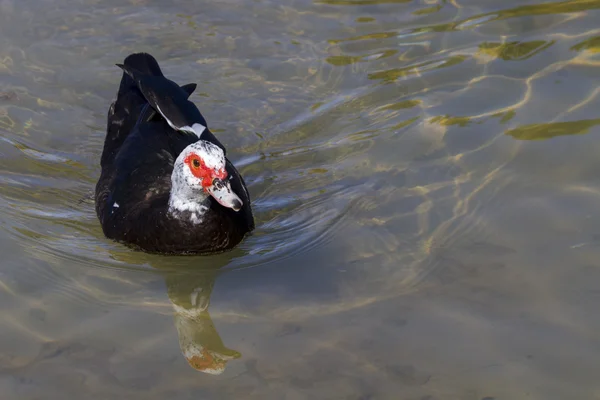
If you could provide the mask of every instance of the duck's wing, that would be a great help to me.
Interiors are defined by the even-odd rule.
[[[162,120],[155,122],[136,124],[127,137],[115,156],[110,167],[103,170],[101,178],[102,184],[98,184],[96,191],[96,202],[97,212],[103,225],[108,224],[115,227],[110,221],[123,218],[130,213],[146,207],[157,198],[165,198],[165,208],[171,187],[171,176],[175,159],[179,153],[174,150],[174,146],[183,147],[193,142],[193,138],[170,129],[166,122]]]
[[[139,70],[134,65],[124,64],[117,64],[124,72],[130,76],[152,108],[162,115],[165,120],[173,129],[195,135],[199,139],[206,140],[216,145],[226,152],[226,149],[208,128],[206,121],[194,103],[188,100],[189,94],[177,84],[160,74],[149,74]]]
[[[161,118],[161,115],[157,113],[155,109],[148,103],[143,107],[143,108],[138,119],[138,123],[148,122],[152,120],[157,118]],[[195,90],[198,84],[194,83],[183,85],[180,87],[188,94],[188,99]]]

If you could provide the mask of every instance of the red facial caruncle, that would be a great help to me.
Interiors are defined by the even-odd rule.
[[[223,180],[228,176],[227,172],[224,169],[216,170],[207,166],[201,158],[197,154],[193,153],[185,157],[184,161],[188,166],[193,175],[201,180],[202,185],[205,190],[208,187],[212,186],[214,178],[217,178]]]

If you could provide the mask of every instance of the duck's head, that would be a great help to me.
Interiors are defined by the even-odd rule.
[[[201,140],[186,147],[176,159],[171,178],[172,187],[169,205],[170,212],[176,212],[190,211],[198,217],[208,209],[205,201],[210,196],[222,206],[239,211],[243,204],[242,200],[233,192],[226,169],[226,159],[222,150],[217,146],[207,141]]]

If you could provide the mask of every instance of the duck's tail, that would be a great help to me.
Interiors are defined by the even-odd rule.
[[[145,75],[160,76],[164,76],[155,58],[151,55],[147,53],[133,53],[125,58],[123,64],[116,64],[122,68],[124,72],[119,90],[119,95],[127,92],[133,90],[137,91],[138,90],[136,82],[132,78],[130,71],[135,71]]]
[[[165,77],[164,76],[156,60],[150,55],[146,53],[136,53],[130,55],[125,59],[123,64],[115,64],[124,71],[121,83],[125,90],[134,90],[144,97],[141,88],[141,80],[145,76]],[[157,116],[156,111],[148,104],[146,104],[139,115],[138,122],[150,121]],[[192,83],[181,86],[188,98],[195,90],[197,86],[195,83]]]
[[[135,125],[140,114],[142,106],[147,103],[136,83],[127,73],[123,73],[116,99],[109,108],[107,126],[107,133],[103,152],[101,160],[102,165],[112,162],[118,150]],[[145,74],[163,76],[162,72],[155,58],[149,54],[145,53],[135,53],[126,57],[123,63],[127,66],[140,71]]]
[[[134,53],[126,57],[123,64],[128,67],[132,68],[145,74],[159,76],[164,76],[155,58],[147,53]]]

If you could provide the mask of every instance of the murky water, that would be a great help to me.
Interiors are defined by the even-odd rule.
[[[600,255],[600,1],[440,0],[151,1],[147,0],[0,0],[0,375],[1,399],[127,398],[154,399],[588,399],[600,397],[600,320],[598,316]],[[122,73],[113,65],[134,51],[148,51],[158,59],[166,75],[180,83],[198,82],[195,100],[245,178],[254,201],[257,231],[232,252],[210,257],[159,257],[133,251],[104,239],[89,198],[98,175],[107,112]],[[189,351],[202,355],[187,363]]]

